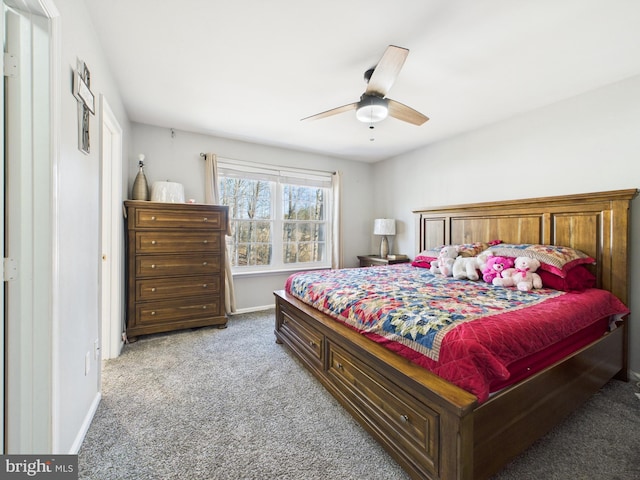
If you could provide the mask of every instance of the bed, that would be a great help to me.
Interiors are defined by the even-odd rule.
[[[302,301],[304,295],[289,289],[276,292],[276,340],[288,346],[294,354],[335,397],[399,463],[414,478],[445,479],[479,479],[488,478],[548,431],[613,377],[627,380],[627,316],[618,316],[615,328],[603,328],[605,332],[584,340],[580,347],[512,384],[493,384],[491,395],[481,389],[465,388],[431,372],[398,350],[390,349],[378,331],[363,336],[350,322],[337,321],[329,310],[322,311]],[[506,243],[560,245],[580,250],[596,260],[590,267],[598,289],[610,292],[627,305],[629,210],[631,201],[637,194],[636,189],[554,197],[430,208],[415,211],[418,252],[441,245],[468,244],[480,240],[499,239]],[[414,267],[400,265],[385,269],[396,274]],[[380,266],[360,270],[361,277],[372,274]]]

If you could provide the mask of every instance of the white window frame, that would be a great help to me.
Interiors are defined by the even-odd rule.
[[[273,216],[271,220],[273,228],[271,238],[272,257],[270,265],[231,266],[233,275],[268,273],[291,272],[303,270],[322,269],[331,268],[332,247],[333,237],[332,231],[334,211],[333,207],[332,172],[275,166],[237,160],[225,159],[218,157],[218,170],[220,178],[229,176],[242,177],[253,180],[266,180],[271,182],[271,209]],[[325,201],[324,209],[325,213],[325,250],[322,262],[309,262],[283,263],[283,186],[285,185],[294,185],[320,187],[324,189]]]

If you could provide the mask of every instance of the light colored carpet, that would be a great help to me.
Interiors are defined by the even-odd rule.
[[[275,343],[273,311],[231,316],[228,329],[205,328],[144,337],[134,344],[127,345],[119,358],[105,362],[103,372],[103,398],[79,454],[80,478],[94,480],[147,479],[151,480],[178,479],[201,480],[276,479],[307,480],[344,479],[373,480],[408,479],[407,475],[383,449],[363,430],[284,347]],[[500,480],[547,479],[621,479],[640,478],[640,401],[633,394],[637,386],[614,381],[609,384],[586,405],[508,466],[495,478]]]

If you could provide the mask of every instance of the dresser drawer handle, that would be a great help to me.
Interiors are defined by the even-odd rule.
[[[314,341],[310,341],[309,344],[312,348],[315,348],[317,346],[315,342]]]
[[[409,421],[409,417],[406,415],[401,415],[400,417],[400,421],[403,423],[408,423]]]
[[[156,240],[152,240],[151,243],[152,245],[156,245],[157,241],[156,243]]]
[[[151,266],[152,269],[155,269],[156,267],[155,263],[154,265],[153,263]]]
[[[203,310],[207,309],[207,307],[208,306],[204,305],[202,307]]]
[[[207,222],[208,220],[207,216],[206,218],[205,216],[203,219],[204,222]]]
[[[344,367],[342,363],[338,362],[336,366],[339,370],[344,370]]]
[[[151,219],[153,221],[157,220],[156,219],[156,216],[152,216]]]
[[[207,264],[206,260],[205,262],[202,263],[203,266],[206,266]]]
[[[208,288],[208,284],[203,284],[202,287],[204,288]]]
[[[208,244],[208,240],[204,240],[203,243],[204,244]]]
[[[156,292],[156,288],[154,287],[152,287],[151,290],[151,292]]]
[[[153,310],[151,313],[151,316],[155,316],[156,314],[155,310],[154,312]]]

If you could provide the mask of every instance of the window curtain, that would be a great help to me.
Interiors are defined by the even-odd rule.
[[[205,153],[205,203],[210,204],[220,204],[217,160],[217,156],[212,153]],[[231,269],[226,242],[224,243],[225,266],[225,309],[227,313],[234,313],[236,310],[235,293]],[[232,235],[230,222],[227,222],[227,230],[226,235]]]
[[[333,211],[332,220],[332,240],[331,263],[333,269],[342,268],[343,266],[341,223],[341,172],[335,171],[332,176]]]

